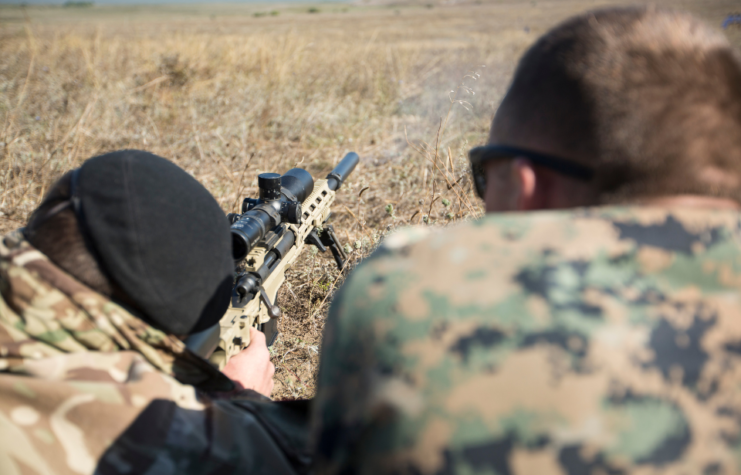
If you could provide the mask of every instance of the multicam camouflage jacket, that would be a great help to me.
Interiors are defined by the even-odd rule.
[[[274,403],[252,391],[237,391],[231,381],[208,363],[185,348],[180,340],[155,329],[119,306],[76,281],[31,246],[16,231],[0,241],[0,475],[30,474],[147,473],[155,474],[262,473],[295,473],[307,464],[305,419],[301,405]]]
[[[557,212],[491,215],[479,221],[431,234],[413,228],[389,237],[375,255],[353,272],[332,305],[326,328],[315,409],[319,473],[503,474],[741,474],[741,213],[611,207]]]

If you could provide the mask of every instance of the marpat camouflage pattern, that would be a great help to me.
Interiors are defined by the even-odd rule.
[[[731,211],[681,210],[607,207],[556,212],[490,215],[481,220],[432,234],[416,227],[390,236],[374,255],[351,274],[332,306],[326,328],[315,409],[318,473],[345,473],[603,475],[664,473],[706,475],[741,474],[741,214]]]
[[[274,403],[252,391],[238,391],[227,377],[185,347],[179,339],[161,332],[66,274],[30,245],[16,231],[0,241],[0,435],[0,475],[33,474],[127,474],[294,473],[308,465],[305,422],[300,405]]]

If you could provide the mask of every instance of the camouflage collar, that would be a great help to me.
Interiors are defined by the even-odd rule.
[[[22,372],[26,361],[42,359],[67,353],[95,351],[100,352],[134,351],[140,354],[154,367],[184,383],[211,391],[230,391],[235,388],[231,381],[206,361],[188,350],[180,339],[154,328],[102,295],[88,288],[58,267],[26,241],[18,230],[0,239],[0,370]]]

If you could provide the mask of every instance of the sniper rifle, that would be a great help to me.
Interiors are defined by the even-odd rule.
[[[268,345],[272,345],[278,333],[278,320],[281,316],[281,310],[275,303],[278,291],[285,280],[285,272],[297,259],[307,243],[324,253],[329,247],[339,269],[344,266],[347,256],[339,242],[332,225],[326,224],[336,192],[358,163],[358,155],[353,152],[347,154],[325,179],[314,180],[308,171],[296,167],[281,175],[274,173],[263,173],[258,176],[259,199],[247,198],[243,201],[241,214],[231,213],[227,215],[231,225],[233,258],[240,269],[236,274],[229,308],[217,326],[189,336],[185,341],[188,347],[222,369],[228,360],[249,345],[250,327],[254,327],[265,333]]]

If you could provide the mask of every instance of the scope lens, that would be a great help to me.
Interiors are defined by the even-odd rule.
[[[232,232],[232,248],[233,258],[236,260],[240,260],[244,259],[247,255],[249,251],[248,246],[243,237],[239,234]]]

